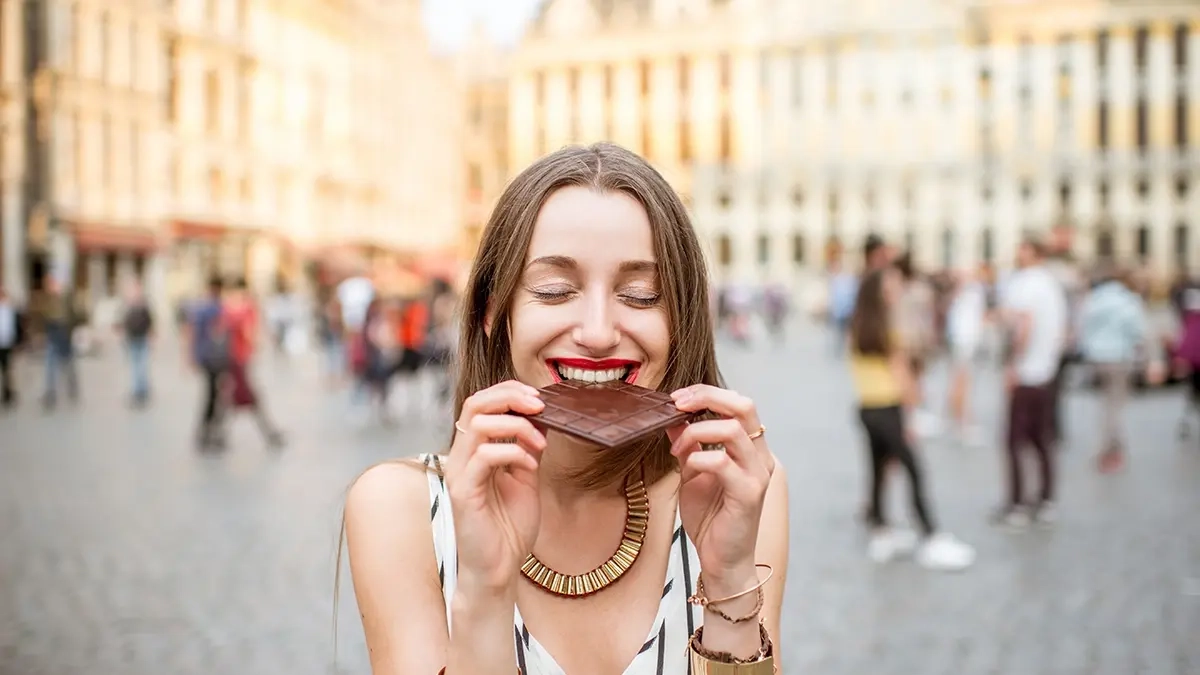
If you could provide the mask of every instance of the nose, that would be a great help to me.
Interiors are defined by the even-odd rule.
[[[583,315],[573,331],[573,340],[584,350],[590,353],[602,354],[610,352],[620,343],[620,331],[614,319],[615,315],[614,308],[606,294],[596,293],[591,295],[583,305]]]

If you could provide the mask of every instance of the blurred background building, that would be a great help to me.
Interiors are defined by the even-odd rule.
[[[462,247],[463,257],[472,258],[495,202],[510,176],[508,145],[508,51],[493,41],[481,24],[475,24],[467,42],[456,56],[459,80],[462,86],[465,111],[464,146],[466,169],[466,193]]]
[[[197,293],[210,275],[246,278],[256,290],[267,291],[281,281],[301,288],[349,271],[446,265],[457,253],[463,217],[462,107],[452,63],[435,58],[427,46],[418,2],[329,2],[325,0],[46,0],[39,2],[0,0],[0,82],[3,140],[3,281],[21,298],[49,271],[68,280],[94,300],[120,291],[123,279],[145,279],[160,307]]]
[[[611,139],[645,154],[682,192],[707,243],[718,281],[796,283],[822,270],[829,249],[856,248],[870,230],[911,248],[926,268],[966,266],[985,261],[1008,266],[1021,233],[1068,225],[1081,258],[1110,254],[1145,263],[1162,276],[1198,261],[1193,226],[1198,209],[1196,136],[1200,129],[1200,3],[1165,0],[1133,3],[1110,0],[912,0],[823,3],[782,0],[548,0],[512,59],[509,110],[509,166],[518,167],[566,143]]]

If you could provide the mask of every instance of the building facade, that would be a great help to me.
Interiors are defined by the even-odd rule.
[[[821,271],[831,242],[855,249],[871,230],[912,249],[924,269],[1010,263],[1021,234],[1063,225],[1073,228],[1075,252],[1083,258],[1111,255],[1126,263],[1141,262],[1163,275],[1200,262],[1197,240],[1200,98],[1200,4],[1170,1],[1135,3],[1087,0],[880,3],[866,0],[819,4],[766,0],[554,0],[546,4],[513,61],[510,89],[510,166],[517,168],[566,143],[609,139],[638,151],[652,161],[686,198],[719,280],[796,282]]]
[[[156,186],[163,134],[159,109],[162,82],[158,72],[159,17],[153,0],[88,1],[48,0],[36,3],[6,2],[6,24],[12,26],[14,12],[19,17],[24,63],[22,86],[28,103],[18,124],[24,127],[23,142],[14,162],[24,188],[6,211],[6,259],[11,265],[5,273],[10,283],[22,293],[37,289],[44,275],[51,274],[95,300],[116,293],[123,283],[156,273],[160,243],[157,226],[164,203]]]
[[[411,256],[454,246],[461,203],[452,199],[463,171],[451,159],[458,156],[455,93],[442,85],[447,79],[425,46],[417,2],[386,3],[314,0],[242,0],[235,2],[176,0],[167,56],[171,81],[167,116],[175,131],[171,173],[175,199],[170,221],[174,242],[173,285],[177,294],[194,292],[207,275],[245,276],[254,288],[268,291],[280,277],[293,285],[312,283],[313,260],[340,261],[342,267],[362,267],[381,255]]]
[[[26,191],[26,137],[28,130],[26,121],[28,100],[25,28],[26,16],[24,0],[0,0],[0,286],[21,302],[26,301],[28,295],[25,251]]]
[[[508,128],[508,52],[491,41],[482,27],[477,27],[467,45],[458,56],[458,73],[462,88],[465,114],[463,146],[466,164],[465,185],[464,224],[461,246],[462,255],[469,260],[474,256],[487,221],[509,177]]]

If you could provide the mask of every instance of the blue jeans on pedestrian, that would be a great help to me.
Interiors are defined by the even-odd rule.
[[[51,405],[57,397],[57,382],[60,372],[66,376],[69,397],[73,400],[78,397],[78,383],[72,346],[70,340],[70,334],[62,330],[48,329],[45,350],[45,381],[44,400]]]
[[[127,348],[130,364],[133,383],[133,398],[140,400],[145,399],[149,394],[149,345],[146,337],[128,339]]]

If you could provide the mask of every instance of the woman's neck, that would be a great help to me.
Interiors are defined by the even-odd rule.
[[[595,503],[616,500],[624,500],[623,478],[617,476],[610,484],[594,488],[581,487],[574,478],[594,461],[597,452],[604,452],[594,446],[554,432],[549,432],[547,449],[543,452],[539,471],[541,492],[544,498],[560,510],[569,511],[584,509]]]

